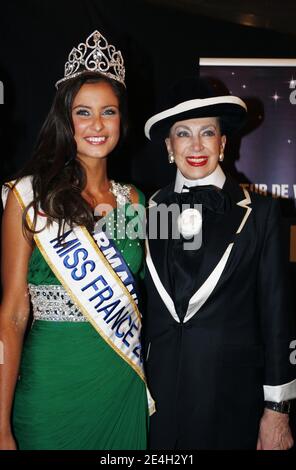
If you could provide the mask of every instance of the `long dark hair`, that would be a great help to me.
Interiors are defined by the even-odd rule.
[[[24,210],[23,221],[25,231],[36,233],[37,214],[40,209],[45,213],[49,224],[54,220],[59,223],[59,235],[63,232],[66,224],[72,227],[76,225],[83,225],[89,230],[93,230],[93,210],[81,196],[82,191],[86,185],[86,173],[76,156],[77,150],[74,135],[74,128],[72,118],[72,105],[76,95],[84,83],[106,82],[110,84],[119,101],[119,108],[121,119],[121,125],[120,140],[117,147],[121,145],[127,131],[127,108],[125,88],[118,82],[103,75],[95,73],[87,73],[63,82],[57,90],[52,106],[39,134],[31,160],[25,166],[17,175],[17,181],[31,174],[34,198],[32,203]],[[34,210],[33,226],[31,228],[26,219],[27,212],[32,206]]]

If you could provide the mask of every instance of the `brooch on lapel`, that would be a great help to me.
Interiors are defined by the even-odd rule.
[[[202,217],[200,212],[196,209],[192,208],[188,208],[179,215],[177,223],[178,229],[181,234],[185,239],[189,239],[199,234],[201,230],[202,226]]]

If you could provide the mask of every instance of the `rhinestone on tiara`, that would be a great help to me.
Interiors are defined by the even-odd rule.
[[[68,60],[65,65],[64,77],[56,82],[56,89],[63,82],[87,72],[96,72],[118,81],[125,86],[125,70],[124,63],[121,51],[117,50],[114,45],[108,44],[107,40],[100,32],[96,30],[88,37],[85,43],[80,43],[77,47],[72,49],[68,57]]]

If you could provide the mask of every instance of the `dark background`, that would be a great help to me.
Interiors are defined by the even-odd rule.
[[[143,130],[144,122],[153,112],[161,94],[170,83],[181,76],[198,72],[198,57],[251,57],[296,58],[296,36],[295,32],[296,2],[287,0],[238,1],[150,0],[22,0],[3,0],[0,6],[0,79],[4,85],[4,104],[0,104],[0,119],[1,159],[0,183],[10,178],[30,156],[37,134],[48,111],[55,91],[54,83],[63,76],[64,64],[71,49],[86,38],[94,29],[98,29],[121,50],[125,59],[130,110],[130,136],[124,151],[116,160],[110,162],[110,176],[122,181],[132,182],[141,188],[148,197],[155,189],[168,183],[174,176],[174,168],[168,166],[165,150],[145,141]],[[295,282],[295,262],[291,273]],[[295,413],[293,413],[293,425],[295,429]],[[286,216],[294,217],[295,213]]]
[[[122,156],[112,163],[110,170],[113,176],[136,183],[147,193],[169,182],[174,175],[174,169],[168,167],[167,161],[157,147],[147,142],[143,133],[144,122],[153,113],[160,95],[169,84],[185,74],[197,73],[199,57],[265,57],[296,58],[296,36],[291,34],[293,15],[296,21],[296,4],[292,1],[245,1],[149,0],[24,0],[5,0],[0,8],[0,79],[4,84],[4,105],[0,105],[1,171],[1,180],[5,180],[29,158],[37,134],[50,106],[55,91],[54,84],[58,78],[63,77],[64,64],[72,47],[83,41],[96,28],[102,32],[121,49],[125,58],[130,109],[130,140]]]

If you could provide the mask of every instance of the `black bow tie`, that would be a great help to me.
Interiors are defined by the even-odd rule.
[[[191,207],[195,204],[202,204],[203,208],[206,208],[214,212],[222,214],[228,210],[231,206],[231,201],[227,193],[221,189],[215,186],[211,185],[198,186],[188,187],[184,185],[182,190],[186,189],[186,192],[178,193],[174,193],[176,196],[176,201],[180,204],[189,204]]]

